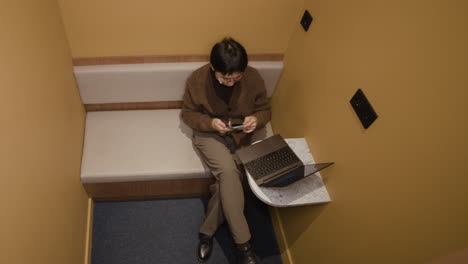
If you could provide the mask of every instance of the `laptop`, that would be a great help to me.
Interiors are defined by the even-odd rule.
[[[291,148],[281,136],[277,134],[259,142],[235,151],[247,171],[259,186],[272,187],[284,187],[305,177],[313,174],[335,163],[326,163],[310,164],[304,165]]]

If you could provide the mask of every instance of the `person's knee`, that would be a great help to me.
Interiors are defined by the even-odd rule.
[[[220,182],[224,183],[233,182],[240,182],[242,178],[242,175],[239,169],[235,166],[225,166],[227,167],[220,168],[221,173],[220,178]]]

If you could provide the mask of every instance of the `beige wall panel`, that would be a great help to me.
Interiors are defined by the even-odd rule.
[[[287,46],[293,26],[297,25],[303,0],[258,0],[254,1],[248,0],[231,1],[223,0],[183,1],[139,0],[135,1],[119,0],[85,0],[75,1],[59,0],[66,29],[72,50],[73,57],[87,57],[153,55],[208,54],[213,44],[226,36],[232,36],[243,44],[249,53],[283,53]]]
[[[468,185],[468,85],[468,46],[467,21],[468,2],[452,0],[410,1],[378,1],[362,0],[348,1],[306,0],[305,5],[316,19],[307,33],[296,25],[285,56],[285,68],[279,87],[273,97],[273,128],[286,137],[306,137],[316,160],[337,162],[322,173],[333,201],[326,205],[281,209],[280,214],[294,263],[423,263],[468,248],[468,197],[466,193]],[[367,131],[363,129],[348,102],[358,88],[362,88],[380,117]]]
[[[87,207],[87,196],[80,183],[80,167],[85,113],[74,80],[72,69],[72,60],[60,14],[59,6],[56,1],[11,0],[2,1],[0,11],[0,56],[2,60],[0,64],[0,120],[1,124],[0,151],[0,175],[1,179],[0,206],[1,210],[0,225],[0,263],[19,264],[28,263],[43,264],[84,263]]]

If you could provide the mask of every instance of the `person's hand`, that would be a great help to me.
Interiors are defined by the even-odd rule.
[[[257,125],[257,118],[254,116],[248,116],[246,117],[245,118],[243,124],[244,125],[243,130],[243,132],[247,133],[251,133],[252,132],[256,129]]]
[[[218,131],[219,133],[224,134],[228,132],[232,131],[232,129],[228,128],[225,123],[221,120],[217,118],[213,118],[211,124],[212,128]]]

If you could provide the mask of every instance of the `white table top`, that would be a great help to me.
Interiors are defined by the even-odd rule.
[[[319,172],[304,178],[289,185],[284,187],[264,187],[258,186],[247,171],[247,176],[250,187],[255,195],[262,201],[269,205],[276,207],[285,207],[306,205],[313,204],[318,204],[330,202],[331,200]],[[304,164],[312,164],[314,161],[307,144],[305,138],[295,138],[291,139],[285,139],[288,144]]]

